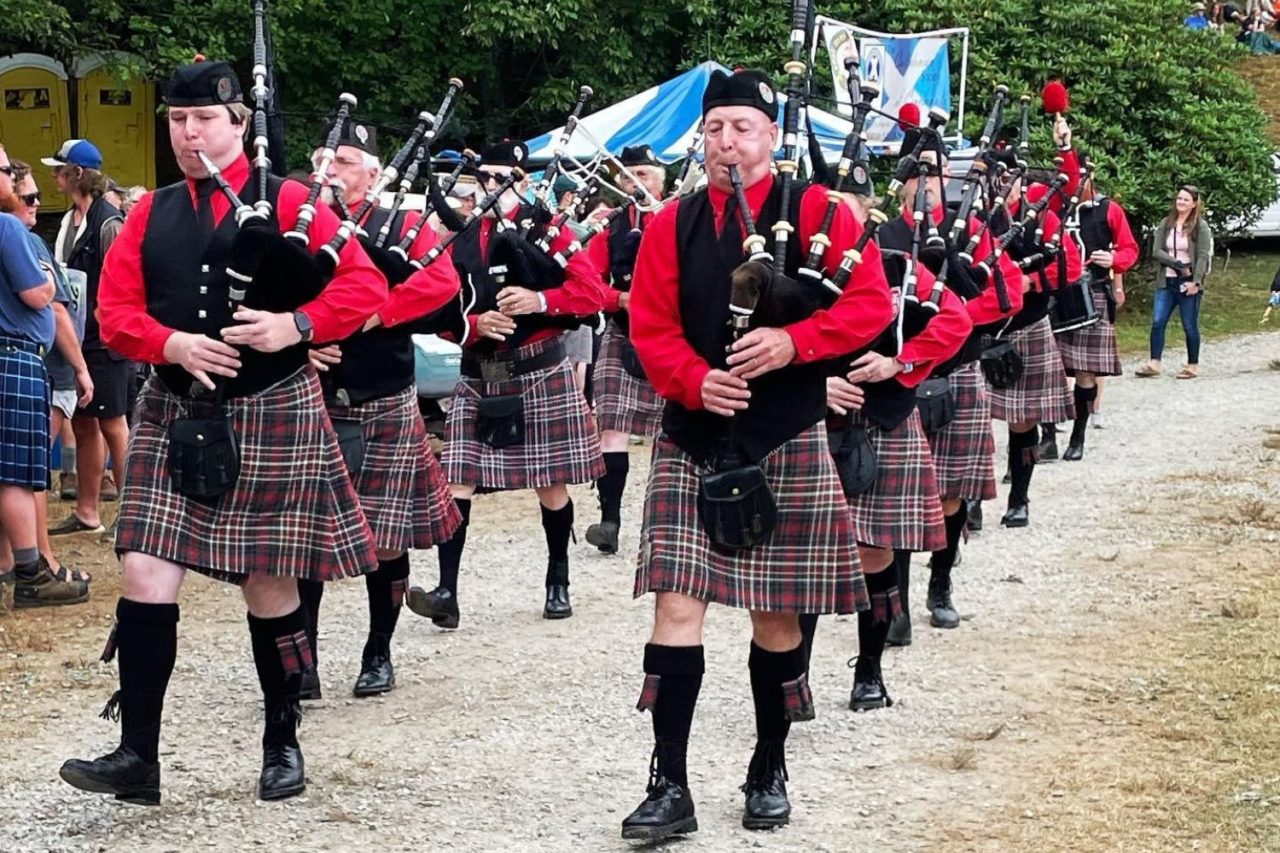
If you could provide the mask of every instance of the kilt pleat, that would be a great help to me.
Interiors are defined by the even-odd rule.
[[[740,554],[730,554],[714,549],[698,517],[696,501],[701,468],[664,433],[656,438],[647,490],[634,595],[664,591],[752,611],[810,613],[851,613],[870,607],[857,553],[852,518],[830,456],[825,425],[820,422],[780,447],[760,463],[777,502],[777,523],[768,542]]]
[[[1073,419],[1074,405],[1059,352],[1051,330],[1049,317],[1045,318],[1012,334],[1008,338],[1023,361],[1023,375],[1008,389],[989,388],[992,418],[1011,424],[1028,423],[1055,423]]]
[[[931,455],[917,411],[913,410],[910,416],[891,431],[874,425],[860,413],[853,414],[855,421],[867,429],[870,443],[876,455],[878,472],[875,482],[867,492],[850,499],[855,535],[859,543],[876,547],[918,551],[941,550],[946,544],[942,507]]]
[[[561,361],[558,365],[498,383],[463,377],[459,382],[447,420],[443,466],[450,484],[476,486],[494,490],[515,490],[593,481],[604,475],[605,469],[598,438],[585,400],[576,385],[568,361]],[[476,439],[475,432],[480,397],[521,394],[524,408],[525,440],[520,444],[498,450]],[[519,347],[516,358],[529,358],[557,342],[547,341]]]
[[[948,376],[955,402],[955,416],[951,423],[934,433],[926,434],[932,456],[941,499],[992,500],[997,496],[994,468],[995,443],[991,426],[991,408],[979,363],[973,362],[958,369]]]
[[[650,383],[636,378],[623,368],[620,352],[626,335],[610,320],[602,337],[600,353],[594,368],[594,392],[596,417],[600,431],[614,431],[651,438],[655,437],[660,429],[664,402]]]
[[[43,360],[37,354],[18,349],[12,352],[0,352],[0,483],[20,486],[36,491],[46,490],[49,484],[50,428],[50,410],[51,392]]]
[[[432,452],[417,402],[416,388],[412,384],[399,393],[350,407],[329,405],[329,415],[334,420],[355,421],[361,423],[365,446],[363,462],[353,482],[378,549],[394,551],[429,548],[451,538],[461,520],[442,468]]]
[[[1107,318],[1107,303],[1105,293],[1095,289],[1092,294],[1094,304],[1099,313],[1100,320],[1094,325],[1056,335],[1056,339],[1066,374],[1073,377],[1078,370],[1105,376],[1118,376],[1124,373],[1118,353],[1115,326]]]
[[[212,506],[189,499],[172,489],[167,463],[169,423],[186,413],[187,402],[169,393],[154,375],[147,381],[136,404],[116,536],[116,553],[137,552],[159,557],[220,580],[241,584],[248,575],[258,573],[326,582],[359,575],[377,567],[374,539],[347,473],[313,367],[307,367],[256,395],[229,400],[227,407],[240,444],[241,472],[236,485]]]

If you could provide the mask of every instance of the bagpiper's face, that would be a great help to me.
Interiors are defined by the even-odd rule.
[[[712,185],[725,192],[732,192],[733,188],[729,176],[729,166],[736,166],[745,187],[749,187],[768,176],[778,131],[776,122],[759,110],[748,106],[723,106],[712,108],[706,115],[704,123],[704,150],[708,180]]]
[[[640,166],[629,167],[629,171],[635,176],[653,198],[662,198],[665,187],[665,170],[657,166],[639,165]],[[630,194],[635,191],[635,182],[624,174],[619,174],[619,187]]]
[[[928,175],[925,179],[926,192],[930,209],[936,209],[942,202],[942,178],[946,171],[946,161],[939,167],[936,151],[927,150],[921,152],[920,161],[927,164],[929,169]],[[907,180],[903,186],[903,207],[910,213],[914,213],[914,207],[920,179],[918,175]]]
[[[230,111],[226,106],[171,107],[168,112],[168,123],[171,145],[180,169],[189,178],[200,179],[210,176],[199,156],[201,152],[220,169],[227,168],[243,151],[243,124],[233,123]]]
[[[326,176],[331,182],[336,180],[341,188],[345,203],[350,207],[362,201],[369,190],[375,185],[381,171],[370,156],[360,149],[352,146],[338,146]],[[319,166],[318,157],[315,157],[315,166]]]
[[[507,180],[513,170],[511,166],[495,165],[491,164],[487,165],[479,165],[481,187],[485,193],[495,192],[499,185]],[[520,204],[520,198],[516,189],[508,189],[502,194],[497,205],[488,214],[492,216],[509,212]]]

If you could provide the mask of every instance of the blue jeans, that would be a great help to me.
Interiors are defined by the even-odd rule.
[[[1166,277],[1165,286],[1155,293],[1150,340],[1151,359],[1157,361],[1161,360],[1164,348],[1166,327],[1176,305],[1178,309],[1186,340],[1188,365],[1197,365],[1200,346],[1199,311],[1203,290],[1190,297],[1178,289],[1190,280],[1179,277]]]

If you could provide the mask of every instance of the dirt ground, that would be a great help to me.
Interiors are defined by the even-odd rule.
[[[689,767],[702,830],[677,847],[708,851],[961,850],[1280,850],[1280,454],[1263,444],[1280,424],[1280,332],[1208,345],[1201,380],[1111,380],[1104,395],[1107,429],[1090,431],[1085,462],[1044,465],[1034,475],[1031,528],[1011,532],[994,525],[1004,504],[987,503],[988,527],[965,547],[954,596],[965,620],[958,631],[933,631],[922,617],[924,558],[915,561],[915,644],[885,657],[893,708],[857,716],[846,710],[856,643],[855,619],[823,619],[813,662],[818,720],[795,727],[789,745],[793,824],[768,834],[740,828],[741,784],[752,741],[745,614],[713,608],[707,629],[708,671],[694,724]],[[604,557],[582,542],[572,548],[575,618],[554,624],[539,618],[544,548],[532,493],[479,498],[463,565],[461,630],[445,634],[406,611],[394,646],[399,689],[378,700],[350,698],[366,624],[363,583],[334,587],[325,600],[319,655],[326,699],[308,708],[301,732],[311,786],[304,798],[270,806],[255,801],[260,713],[241,601],[236,590],[193,576],[184,590],[178,661],[166,708],[162,748],[164,805],[148,810],[73,791],[56,778],[63,758],[101,753],[116,743],[116,726],[95,716],[115,686],[115,667],[97,663],[120,584],[109,546],[91,537],[62,544],[64,559],[97,575],[91,604],[57,611],[0,614],[0,850],[419,850],[624,850],[618,822],[643,796],[650,746],[649,718],[634,711],[651,603],[630,597],[647,449],[633,448],[623,557]],[[576,487],[579,534],[595,516],[594,494]],[[415,580],[434,584],[435,557],[414,555]]]

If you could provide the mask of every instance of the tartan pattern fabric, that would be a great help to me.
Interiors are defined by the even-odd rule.
[[[312,650],[306,633],[301,630],[292,634],[277,637],[275,641],[286,678],[297,675],[314,668],[314,662]]]
[[[452,537],[461,520],[442,469],[432,453],[424,423],[418,408],[416,388],[412,384],[399,393],[348,407],[330,404],[328,409],[331,419],[360,422],[365,443],[363,463],[352,481],[378,549],[398,552],[429,548]]]
[[[643,712],[648,711],[652,711],[656,705],[661,679],[661,675],[657,674],[646,674],[643,684],[641,694],[636,706],[638,711]]]
[[[556,485],[588,483],[604,475],[605,467],[598,440],[585,399],[577,388],[568,361],[561,361],[558,365],[497,383],[464,377],[459,382],[448,417],[443,460],[448,483],[498,490],[517,490]],[[498,450],[477,440],[475,436],[479,397],[522,394],[525,426],[525,442]],[[517,348],[516,358],[529,358],[558,343],[557,338]]]
[[[849,500],[857,542],[865,545],[914,551],[940,550],[946,545],[941,502],[931,454],[921,426],[918,411],[913,410],[908,418],[889,432],[875,426],[861,413],[854,413],[855,422],[866,428],[877,460],[877,478],[868,491]]]
[[[409,583],[408,579],[401,579],[392,582],[390,586],[391,601],[393,609],[403,606],[406,599],[409,587]]]
[[[782,682],[786,718],[793,722],[809,721],[815,719],[816,713],[807,673],[803,673],[794,680]]]
[[[1084,371],[1103,376],[1120,376],[1123,372],[1117,345],[1115,326],[1107,318],[1107,307],[1105,293],[1094,288],[1092,295],[1094,304],[1099,313],[1100,320],[1092,326],[1062,333],[1056,336],[1064,367],[1068,376],[1074,376],[1077,371]]]
[[[636,378],[623,369],[620,351],[626,335],[610,320],[602,337],[600,352],[594,368],[594,393],[596,418],[601,431],[615,431],[650,438],[655,437],[660,432],[664,402],[650,383]]]
[[[885,592],[870,594],[872,623],[888,623],[902,613],[900,590],[896,586]]]
[[[1029,423],[1055,423],[1074,419],[1074,405],[1059,352],[1051,330],[1049,317],[1045,318],[1012,334],[1007,338],[1024,362],[1023,374],[1012,387],[1005,389],[989,388],[989,394],[993,418],[1010,424]]]
[[[118,646],[118,621],[112,627],[99,660],[104,663],[110,663],[114,658],[116,654]]]
[[[36,491],[47,490],[49,483],[50,429],[50,408],[51,392],[43,360],[33,352],[17,349],[13,351],[0,351],[0,483],[20,486]]]
[[[253,572],[325,582],[359,575],[377,567],[374,540],[349,479],[313,368],[307,367],[256,395],[229,400],[228,407],[240,443],[241,473],[236,485],[213,506],[190,500],[172,489],[167,463],[169,448],[167,432],[170,422],[184,414],[185,402],[169,393],[154,375],[146,382],[137,402],[117,525],[116,548],[118,555],[134,551],[164,559],[222,581],[241,583]]]
[[[664,433],[655,441],[647,490],[634,595],[665,591],[752,611],[806,613],[851,613],[868,607],[867,593],[858,560],[851,516],[830,455],[825,424],[819,423],[782,445],[760,463],[777,503],[777,522],[768,542],[745,552],[730,554],[714,548],[699,518],[696,501],[702,469]]]
[[[955,404],[955,419],[936,433],[927,434],[941,499],[993,500],[997,495],[994,467],[995,440],[992,432],[990,404],[986,386],[979,364],[975,361],[956,370],[948,376]]]

